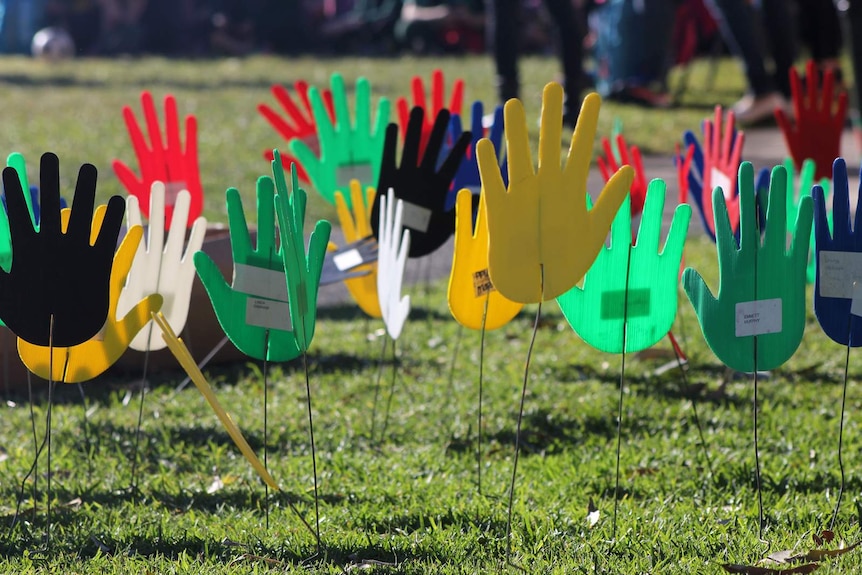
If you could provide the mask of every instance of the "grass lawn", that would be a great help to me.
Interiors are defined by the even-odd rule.
[[[204,214],[212,220],[227,222],[223,190],[233,185],[246,197],[253,197],[255,179],[270,169],[262,154],[264,149],[286,144],[255,109],[262,102],[281,110],[268,88],[275,82],[291,85],[300,78],[313,85],[326,86],[331,72],[340,71],[349,90],[361,74],[369,78],[374,94],[394,99],[410,93],[410,78],[417,73],[429,80],[431,71],[440,66],[449,78],[462,77],[466,82],[465,102],[481,99],[488,107],[496,102],[491,59],[483,57],[418,59],[282,59],[259,57],[244,60],[180,61],[158,59],[61,61],[52,63],[23,58],[0,58],[0,78],[4,99],[4,128],[0,133],[0,150],[22,152],[29,161],[30,179],[38,181],[38,157],[46,151],[53,151],[60,157],[62,183],[71,195],[78,167],[86,161],[96,165],[100,173],[100,198],[125,191],[110,166],[114,159],[120,159],[137,171],[137,162],[127,134],[121,111],[124,105],[131,105],[143,126],[140,93],[144,88],[153,92],[161,116],[163,95],[170,93],[176,96],[180,117],[193,112],[198,120],[199,158],[202,184],[208,200]],[[629,142],[640,145],[645,152],[669,154],[685,129],[696,128],[716,103],[731,104],[744,90],[743,77],[734,61],[720,61],[713,90],[705,93],[710,66],[706,62],[694,64],[681,108],[668,111],[652,110],[607,102],[602,109],[599,133],[609,135],[615,118],[621,119]],[[525,58],[521,64],[523,79],[522,97],[529,117],[538,118],[543,85],[559,76],[557,59]],[[310,202],[309,218],[336,216],[326,203]],[[530,130],[536,146],[538,139],[538,121]],[[674,84],[679,73],[672,74]]]
[[[269,469],[283,490],[269,495],[269,527],[266,523],[263,487],[195,388],[175,393],[181,372],[154,373],[144,412],[139,493],[129,491],[138,397],[126,395],[137,374],[116,374],[86,385],[86,407],[75,387],[61,388],[53,414],[51,541],[46,544],[47,457],[40,458],[35,511],[32,479],[25,483],[20,522],[10,531],[22,481],[34,458],[34,432],[27,398],[9,398],[0,423],[0,573],[341,573],[349,571],[414,574],[481,573],[505,571],[507,499],[522,378],[536,307],[530,306],[507,327],[486,334],[484,349],[484,442],[479,493],[476,458],[479,333],[460,330],[446,309],[444,281],[411,288],[414,308],[398,346],[398,360],[379,367],[382,323],[364,319],[354,305],[321,310],[309,361],[320,494],[322,556],[301,562],[315,552],[314,538],[302,523],[315,518],[303,363],[269,365],[266,377],[257,363],[208,369],[209,379],[259,455],[267,446]],[[776,550],[813,548],[812,534],[829,526],[840,478],[836,454],[845,350],[824,337],[812,313],[798,354],[759,384],[759,430],[766,530],[758,541],[751,377],[729,377],[702,340],[692,308],[683,296],[675,330],[691,360],[686,382],[678,369],[654,374],[667,359],[626,357],[616,540],[612,540],[617,427],[621,358],[592,350],[568,327],[555,303],[545,304],[532,358],[512,524],[512,560],[530,573],[720,573],[722,563],[751,563]],[[145,88],[177,96],[181,113],[196,112],[200,126],[200,153],[208,217],[224,222],[223,190],[233,184],[251,199],[255,177],[269,169],[260,152],[277,140],[254,106],[269,99],[269,83],[304,78],[321,85],[331,71],[368,76],[380,95],[407,94],[410,76],[442,65],[448,75],[468,78],[468,97],[491,101],[490,60],[292,60],[257,59],[192,62],[149,60],[68,62],[51,65],[23,59],[0,60],[7,118],[0,136],[0,149],[21,151],[30,159],[33,179],[39,153],[50,149],[60,156],[69,196],[77,164],[90,160],[104,173],[101,198],[122,191],[109,166],[113,157],[135,162],[119,111]],[[663,112],[613,105],[602,108],[601,131],[609,132],[614,117],[621,117],[631,140],[656,153],[669,153],[680,132],[697,124],[714,102],[731,103],[742,91],[742,79],[733,62],[721,62],[716,94],[702,91],[706,65],[697,65],[683,108]],[[862,362],[852,355],[843,446],[848,485],[834,531],[849,544],[861,539],[862,487],[859,470]],[[538,113],[540,86],[556,74],[555,60],[529,59],[523,63],[527,107]],[[685,256],[716,287],[714,247],[703,237],[692,237]],[[855,573],[862,569],[862,551],[825,561],[818,573]],[[42,393],[33,405],[40,438],[48,405]],[[310,201],[310,218],[330,214],[330,208]],[[268,389],[268,433],[264,441],[263,390]],[[706,453],[694,423],[695,406],[706,438]]]

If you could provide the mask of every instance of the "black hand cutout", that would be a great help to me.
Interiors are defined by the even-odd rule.
[[[403,225],[411,234],[409,258],[417,258],[432,253],[441,246],[455,233],[455,210],[446,211],[446,200],[455,174],[471,140],[471,132],[467,131],[461,134],[437,170],[437,162],[451,115],[445,108],[438,113],[426,148],[420,164],[419,153],[424,113],[421,107],[414,107],[410,114],[400,166],[396,162],[396,151],[399,125],[392,123],[387,128],[376,196],[372,209],[370,221],[375,238],[379,238],[379,200],[392,187],[395,198],[404,201]]]
[[[83,164],[79,171],[67,232],[63,233],[61,227],[61,211],[59,161],[56,155],[47,152],[41,157],[40,174],[40,194],[41,218],[38,230],[34,228],[17,173],[8,167],[3,170],[3,183],[6,192],[13,256],[10,272],[0,271],[0,317],[17,336],[30,343],[42,346],[70,347],[88,341],[101,330],[107,318],[109,303],[109,282],[115,248],[125,209],[125,201],[119,196],[113,196],[109,201],[105,216],[93,246],[90,242],[98,170],[91,164]],[[49,332],[53,315],[53,335]]]

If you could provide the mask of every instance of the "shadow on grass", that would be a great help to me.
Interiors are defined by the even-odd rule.
[[[409,564],[424,563],[428,564],[447,563],[447,558],[437,553],[423,551],[408,544],[396,549],[397,543],[387,546],[374,544],[366,531],[367,544],[353,545],[328,542],[324,532],[319,556],[312,534],[302,530],[292,533],[280,545],[267,545],[259,539],[251,543],[238,542],[225,538],[218,541],[187,532],[182,534],[165,533],[162,522],[143,526],[137,530],[131,530],[126,537],[113,538],[82,522],[75,512],[56,513],[52,522],[53,538],[50,547],[44,543],[45,524],[40,521],[24,524],[10,537],[8,533],[0,541],[0,557],[14,561],[26,553],[29,561],[36,565],[55,566],[58,560],[67,564],[71,568],[97,556],[114,555],[145,560],[155,559],[173,561],[184,559],[199,563],[223,563],[224,568],[261,563],[267,568],[286,569],[297,567],[322,572],[334,566],[346,572],[356,568],[369,573],[406,573],[404,567]],[[500,554],[502,549],[486,547],[484,552]],[[499,524],[493,527],[497,532],[504,528]],[[259,536],[264,536],[267,532],[261,527]],[[410,524],[418,523],[412,518]]]

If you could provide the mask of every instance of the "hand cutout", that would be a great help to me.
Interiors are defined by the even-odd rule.
[[[341,192],[336,193],[336,205],[339,221],[346,241],[355,242],[372,235],[369,206],[373,206],[375,199],[375,188],[367,188],[364,195],[359,181],[352,180],[350,188],[352,211]],[[369,274],[359,277],[345,280],[345,285],[354,300],[364,313],[374,318],[382,317],[377,290],[378,274],[377,253],[375,248],[374,261],[357,269],[367,270]]]
[[[647,188],[647,182],[645,176],[641,154],[639,149],[636,145],[628,146],[622,134],[618,134],[615,139],[615,148],[611,146],[611,141],[606,137],[602,139],[602,144],[605,155],[597,157],[597,163],[605,182],[609,181],[613,174],[617,172],[621,165],[629,165],[634,168],[635,174],[630,190],[629,197],[631,208],[631,215],[636,216],[643,212]]]
[[[454,256],[448,286],[448,305],[453,316],[461,325],[474,330],[482,329],[484,316],[484,329],[490,331],[503,326],[513,319],[520,311],[523,305],[507,299],[494,288],[488,273],[488,240],[487,213],[484,196],[480,196],[475,228],[473,226],[473,196],[471,190],[465,188],[460,190],[456,206],[456,226]]]
[[[689,191],[691,186],[690,181],[696,145],[697,144],[687,145],[685,156],[681,152],[678,142],[675,146],[674,163],[677,173],[678,195],[679,203],[688,203]]]
[[[274,150],[273,175],[277,192],[275,203],[281,241],[281,251],[287,282],[287,288],[290,316],[297,345],[302,352],[306,352],[311,344],[315,328],[318,292],[322,268],[331,231],[331,224],[325,220],[318,220],[311,235],[306,253],[304,234],[304,222],[307,197],[305,191],[299,188],[296,171],[292,169],[292,191],[288,189],[284,176],[284,171],[278,150]]]
[[[319,155],[320,147],[311,104],[308,93],[309,87],[308,83],[302,80],[297,80],[293,86],[303,108],[301,110],[286,87],[279,85],[272,85],[271,90],[272,94],[281,105],[288,117],[281,115],[267,104],[259,104],[257,108],[259,112],[284,139],[286,146],[294,137],[304,142],[314,154]],[[334,105],[331,90],[322,90],[322,95],[327,114],[331,122],[335,121]],[[307,183],[311,182],[300,163],[296,168],[299,180]],[[287,169],[297,160],[292,157],[282,153],[282,159]],[[272,148],[268,148],[264,152],[264,156],[270,163],[273,159]]]
[[[191,200],[186,227],[190,227],[202,212],[203,204],[203,193],[200,181],[197,153],[197,123],[194,115],[187,115],[185,121],[186,145],[182,147],[176,100],[171,94],[164,98],[165,114],[165,142],[163,142],[157,114],[151,93],[145,90],[141,95],[142,105],[150,142],[146,141],[132,109],[128,106],[123,107],[123,116],[139,163],[140,178],[122,161],[114,159],[113,166],[115,173],[130,195],[137,197],[146,217],[152,221],[151,215],[147,211],[150,205],[150,194],[152,183],[156,181],[164,182],[166,191],[165,225],[170,226],[176,197],[180,190],[188,190]]]
[[[801,199],[789,251],[787,247],[786,196],[787,188],[785,168],[774,166],[770,183],[764,240],[758,229],[753,166],[748,162],[742,162],[739,172],[739,191],[741,218],[739,243],[734,239],[724,195],[717,190],[713,193],[720,281],[718,295],[714,296],[699,273],[689,267],[683,274],[684,288],[695,310],[706,341],[718,358],[727,366],[738,371],[770,370],[782,365],[796,350],[801,340],[805,325],[805,277],[812,217],[812,200],[806,196]]]
[[[118,320],[118,304],[123,286],[142,238],[143,230],[140,224],[129,228],[114,257],[110,278],[109,307],[106,321],[103,328],[97,335],[82,343],[71,347],[54,347],[52,360],[49,347],[36,345],[19,338],[17,347],[20,358],[27,368],[39,377],[65,383],[78,383],[90,380],[103,373],[119,359],[135,337],[150,320],[151,313],[159,311],[163,302],[162,295],[153,293],[148,294],[140,301],[136,302],[122,318]],[[101,226],[106,207],[102,205],[97,208],[92,221],[91,241]],[[63,229],[67,227],[70,215],[68,210],[63,210]]]
[[[336,73],[331,76],[331,89],[335,113],[334,120],[330,118],[320,91],[315,87],[310,88],[309,94],[319,141],[320,151],[318,156],[303,140],[293,139],[289,144],[289,150],[305,170],[312,184],[327,202],[334,204],[336,190],[345,193],[351,179],[358,179],[363,186],[375,185],[378,179],[383,149],[385,128],[389,120],[390,104],[386,97],[378,101],[377,114],[373,130],[371,124],[371,87],[367,79],[359,78],[356,83],[355,120],[351,119],[343,77]]]
[[[401,297],[402,282],[410,243],[411,230],[402,228],[403,201],[396,199],[391,187],[386,196],[378,196],[380,203],[379,227],[380,231],[378,259],[377,289],[382,317],[388,334],[394,340],[398,339],[410,310],[410,295]]]
[[[857,208],[852,222],[847,167],[842,158],[837,158],[833,165],[833,184],[834,190],[831,213],[827,211],[826,195],[822,185],[815,185],[812,192],[814,211],[816,278],[814,297],[814,312],[824,332],[834,341],[840,344],[855,347],[862,345],[862,318],[850,313],[854,295],[854,283],[862,284],[862,210]],[[862,190],[861,186],[857,190],[857,207]]]
[[[39,220],[38,211],[38,189],[30,189],[24,159],[20,153],[12,153],[7,158],[7,167],[13,168],[17,173],[21,189],[26,190],[25,199],[34,228],[38,229]],[[7,209],[6,196],[4,192],[2,199],[4,210],[0,211],[0,267],[8,273],[12,263],[12,248]]]
[[[412,108],[419,107],[425,112],[425,122],[423,123],[419,145],[419,155],[423,156],[434,126],[434,120],[442,110],[447,109],[451,115],[461,115],[463,103],[464,81],[459,78],[454,81],[449,103],[447,107],[444,102],[445,82],[443,71],[438,68],[432,71],[431,90],[431,107],[427,106],[425,86],[421,76],[414,76],[411,83],[413,102],[411,106],[405,97],[399,97],[396,103],[400,129],[402,138],[406,140],[410,117]]]
[[[811,195],[816,167],[813,160],[808,159],[803,162],[798,177],[792,159],[786,158],[783,164],[787,175],[787,206],[786,210],[788,223],[796,221],[800,203],[802,199]],[[758,172],[756,189],[760,228],[764,230],[770,173],[768,169],[764,168]],[[816,277],[815,238],[813,232],[810,237],[809,248],[809,255],[806,274],[808,283],[814,283]],[[822,178],[819,183],[824,192],[826,198],[829,193],[829,178]],[[829,230],[832,230],[832,215],[830,212],[827,216]],[[798,185],[795,184],[798,178]]]
[[[587,182],[601,99],[596,93],[585,98],[564,167],[560,165],[560,143],[562,135],[563,90],[559,84],[549,83],[544,90],[539,142],[539,170],[534,171],[529,142],[527,122],[521,102],[516,99],[509,100],[504,107],[509,178],[508,190],[502,179],[493,144],[484,138],[477,144],[477,154],[487,206],[489,235],[489,278],[504,297],[516,302],[531,303],[552,299],[567,291],[581,280],[603,246],[610,226],[633,181],[634,169],[625,165],[607,182],[593,210],[587,210]]]
[[[711,235],[715,236],[715,220],[711,198],[715,188],[721,188],[724,195],[732,229],[735,234],[739,226],[739,200],[735,177],[738,172],[744,140],[744,132],[734,130],[735,117],[733,111],[727,111],[723,135],[721,131],[722,109],[716,105],[714,121],[706,120],[703,125],[704,138],[701,204],[704,222]]]
[[[424,154],[419,153],[419,145],[423,123],[424,113],[422,108],[416,107],[412,109],[400,165],[396,161],[398,127],[391,123],[387,129],[383,158],[377,190],[393,189],[396,198],[403,200],[403,226],[411,232],[409,258],[417,258],[432,253],[444,244],[454,232],[455,224],[454,211],[446,211],[446,198],[456,171],[464,156],[471,137],[471,132],[462,132],[438,170],[436,164],[450,118],[448,111],[444,109],[437,116]],[[371,224],[375,235],[379,240],[380,204],[382,198],[379,194],[371,209]]]
[[[213,260],[202,250],[194,254],[195,268],[211,300],[215,314],[226,335],[241,352],[255,359],[274,361],[290,361],[302,353],[295,340],[288,300],[287,284],[281,246],[276,246],[275,209],[274,205],[275,185],[272,178],[262,175],[256,183],[257,213],[256,247],[252,248],[250,235],[239,192],[234,187],[226,190],[226,196],[234,270],[232,285],[227,283]]]
[[[828,69],[824,72],[822,87],[818,85],[818,72],[816,64],[813,60],[809,60],[806,67],[806,89],[804,94],[799,75],[795,67],[789,70],[795,121],[791,122],[782,108],[775,109],[775,116],[796,166],[800,167],[805,159],[812,158],[816,163],[817,169],[815,178],[829,178],[829,167],[840,154],[841,135],[846,119],[848,101],[846,92],[841,92],[838,96],[836,105],[834,98],[835,79],[833,69]]]
[[[611,244],[602,248],[595,262],[586,275],[582,287],[576,286],[556,299],[564,315],[576,333],[594,348],[608,353],[635,352],[649,348],[663,338],[671,328],[677,313],[678,275],[692,208],[686,204],[677,205],[664,247],[659,251],[666,194],[666,186],[663,180],[651,180],[647,190],[645,206],[637,234],[636,244],[632,245],[631,210],[626,199],[615,217],[611,229]]]
[[[190,193],[182,189],[177,196],[173,212],[177,217],[172,219],[166,243],[164,230],[165,188],[161,182],[154,182],[151,189],[149,211],[151,216],[146,241],[139,244],[125,285],[119,297],[118,312],[123,313],[132,308],[141,299],[151,294],[159,293],[165,299],[161,311],[174,328],[181,331],[186,324],[195,272],[192,255],[200,250],[205,236],[207,221],[202,215],[195,219],[186,249],[183,250],[186,233],[187,214],[190,207]],[[140,331],[130,344],[130,348],[140,351],[163,349],[166,345],[158,330],[153,326]],[[143,225],[138,197],[129,196],[125,202],[128,228]]]
[[[338,249],[330,240],[321,271],[320,286],[337,283],[368,276],[372,271],[367,267],[377,260],[377,242],[370,236],[345,245]]]
[[[103,223],[94,242],[90,242],[90,227],[93,217],[97,170],[92,164],[83,164],[79,171],[68,230],[64,234],[61,229],[59,160],[55,154],[47,153],[41,157],[40,176],[41,223],[37,231],[34,226],[17,171],[8,167],[3,170],[3,182],[7,195],[9,224],[14,256],[10,272],[0,270],[0,317],[16,336],[35,345],[68,347],[83,343],[98,333],[106,321],[109,304],[109,281],[115,249],[124,211],[124,202],[120,196],[111,196]]]
[[[483,125],[484,109],[481,101],[475,101],[472,107],[471,116],[471,140],[466,150],[466,156],[460,163],[454,177],[452,186],[446,200],[446,211],[454,208],[458,191],[463,188],[469,189],[474,196],[474,216],[478,206],[478,198],[481,188],[481,179],[475,150],[478,142],[486,134]],[[503,106],[496,106],[494,113],[494,119],[487,136],[498,152],[498,156],[503,156],[501,164],[501,174],[506,184],[508,184],[508,172],[502,146],[504,131]],[[452,143],[456,142],[463,132],[460,114],[453,114],[450,118],[450,122],[446,140]],[[443,149],[448,154],[452,147],[444,145]]]

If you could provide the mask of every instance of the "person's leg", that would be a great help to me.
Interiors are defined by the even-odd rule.
[[[837,10],[832,0],[798,0],[799,4],[800,19],[804,33],[804,37],[810,49],[812,58],[819,63],[825,62],[836,66],[843,44],[841,26]],[[859,2],[854,0],[850,5]]]
[[[753,12],[754,8],[745,0],[704,0],[719,25],[723,38],[736,56],[741,57],[750,92],[732,107],[736,117],[741,123],[755,123],[772,119],[775,107],[787,107],[787,101],[779,91],[764,64],[763,54],[758,40],[762,32],[754,25],[758,20]]]
[[[518,97],[519,91],[518,56],[520,40],[518,17],[519,11],[519,0],[486,0],[487,42],[492,51],[495,65],[497,87],[499,100],[502,104],[509,99]]]
[[[773,77],[773,83],[786,99],[791,97],[789,75],[789,71],[795,60],[797,53],[795,27],[788,0],[762,0],[763,21],[772,56],[774,66]],[[833,0],[825,0],[831,4]]]
[[[552,20],[556,23],[558,35],[557,41],[563,72],[563,85],[565,94],[564,119],[567,124],[574,125],[580,112],[581,94],[583,87],[583,36],[571,0],[544,0]]]
[[[750,89],[755,97],[765,95],[775,91],[775,87],[765,67],[763,55],[758,42],[759,34],[754,25],[756,21],[753,9],[746,0],[704,0],[705,4],[710,11],[717,23],[725,41],[736,56],[741,58]]]

